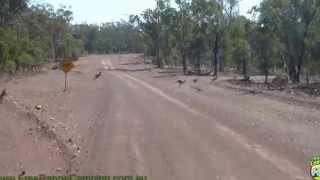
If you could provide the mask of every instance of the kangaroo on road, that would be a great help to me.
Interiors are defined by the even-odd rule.
[[[0,95],[0,104],[1,104],[5,96],[7,95],[6,90],[5,88]]]
[[[95,73],[94,80],[97,80],[100,76],[101,78],[102,73],[103,72],[98,72],[96,75]]]
[[[179,85],[179,87],[187,82],[185,81],[187,80],[177,80],[177,82]]]

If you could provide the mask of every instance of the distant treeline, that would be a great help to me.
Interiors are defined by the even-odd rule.
[[[206,73],[211,71],[216,76],[227,69],[236,70],[242,73],[247,80],[252,73],[264,73],[267,83],[269,74],[274,73],[286,73],[294,83],[300,82],[302,75],[308,80],[311,75],[317,75],[320,71],[320,0],[262,0],[260,5],[252,8],[251,13],[253,21],[239,14],[239,0],[175,0],[175,2],[168,0],[156,0],[157,6],[153,9],[147,9],[140,15],[132,15],[130,20],[142,33],[145,46],[145,52],[154,57],[154,62],[160,68],[166,65],[182,65],[184,73]]]
[[[95,25],[81,24],[72,26],[72,32],[75,38],[81,39],[84,44],[84,49],[89,53],[130,53],[143,52],[143,43],[141,33],[131,24],[127,22],[123,21],[121,22],[111,23],[107,23],[100,25],[102,26]]]
[[[147,9],[139,15],[132,15],[128,22],[108,23],[101,25],[80,24],[76,25],[71,25],[72,13],[66,6],[55,10],[51,5],[32,5],[26,0],[1,0],[0,13],[0,70],[14,72],[20,69],[27,69],[31,66],[48,62],[61,60],[63,57],[70,56],[76,57],[85,53],[145,53],[145,55],[152,56],[153,61],[160,69],[167,65],[181,67],[185,73],[211,73],[217,76],[219,72],[230,70],[240,72],[246,80],[254,73],[264,74],[267,83],[270,74],[287,74],[291,81],[295,83],[301,82],[303,76],[308,81],[320,73],[320,0],[262,0],[261,4],[251,9],[252,20],[238,14],[239,0],[174,0],[156,0],[156,7],[152,9]]]
[[[65,7],[55,9],[49,4],[32,5],[26,0],[1,0],[0,11],[0,71],[14,73],[19,70],[30,70],[33,66],[56,61],[60,61],[65,57],[77,57],[85,53],[102,53],[135,52],[142,52],[142,42],[140,39],[140,34],[137,29],[127,22],[112,23],[104,24],[100,26],[84,24],[78,25],[72,25],[72,11]]]

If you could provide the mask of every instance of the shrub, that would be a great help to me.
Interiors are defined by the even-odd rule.
[[[32,56],[26,53],[22,53],[19,57],[18,55],[17,61],[21,67],[22,66],[24,68],[29,68],[33,63],[34,65],[34,61]]]
[[[7,61],[6,61],[3,67],[4,71],[6,72],[15,73],[16,69],[16,63],[13,61],[9,60]]]

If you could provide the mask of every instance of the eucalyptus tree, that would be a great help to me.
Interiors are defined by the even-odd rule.
[[[312,48],[310,45],[314,44],[313,41],[316,41],[314,32],[315,28],[319,26],[320,8],[320,2],[316,0],[303,0],[305,1],[297,0],[264,0],[261,4],[259,9],[260,15],[259,19],[264,19],[270,24],[274,24],[274,31],[278,33],[279,37],[285,48],[283,54],[285,58],[288,69],[288,73],[291,80],[296,83],[300,82],[300,77],[302,73],[304,63],[307,56]]]
[[[62,42],[64,37],[68,37],[65,34],[70,32],[70,23],[72,19],[72,12],[68,9],[62,5],[59,9],[55,10],[52,5],[46,4],[36,5],[31,6],[27,14],[24,15],[23,21],[27,21],[27,28],[31,30],[28,33],[32,38],[39,37],[43,40],[48,38],[50,43],[51,51],[51,56],[53,60],[57,60],[58,57],[63,57],[64,55],[61,50],[59,50],[60,43]]]
[[[57,57],[63,57],[66,55],[64,54],[58,54],[59,43],[61,42],[61,39],[63,39],[64,34],[68,32],[69,30],[69,26],[70,22],[72,19],[72,12],[64,7],[60,7],[56,12],[53,12],[51,16],[51,20],[49,24],[50,33],[52,38],[53,58],[55,60],[57,60]]]
[[[198,72],[199,75],[201,72],[200,65],[201,67],[201,61],[206,55],[207,50],[209,45],[209,41],[210,37],[208,37],[208,29],[209,25],[208,20],[208,14],[212,11],[208,11],[208,7],[209,3],[205,0],[193,0],[191,3],[192,23],[191,41],[190,44],[190,55],[192,59],[191,64],[192,62]]]
[[[277,60],[279,53],[280,46],[279,41],[274,33],[270,32],[270,31],[269,27],[265,24],[260,24],[257,28],[255,35],[255,42],[256,42],[254,46],[255,50],[257,53],[259,58],[258,63],[258,68],[264,73],[265,77],[265,82],[267,85],[270,72],[270,70],[274,65]]]
[[[20,69],[31,69],[30,66],[39,65],[57,57],[63,58],[66,55],[81,51],[82,43],[71,35],[70,28],[70,22],[72,18],[72,12],[65,7],[62,7],[56,10],[50,5],[45,4],[39,5],[34,5],[28,4],[28,1],[24,0],[13,0],[7,1],[1,1],[0,14],[1,27],[0,28],[0,58],[1,70],[14,72]]]
[[[223,45],[223,39],[229,31],[230,30],[230,26],[234,17],[237,15],[237,6],[239,1],[237,0],[210,0],[207,7],[208,9],[208,15],[209,29],[210,41],[211,39],[210,45],[211,49],[212,47],[213,57],[214,76],[218,76],[218,66],[220,65],[222,71],[223,64],[223,60],[220,58],[219,60],[219,55],[221,52]]]
[[[157,63],[158,67],[161,67],[160,52],[160,31],[161,33],[160,24],[160,16],[159,12],[151,9],[148,9],[143,12],[142,17],[143,18],[140,22],[140,25],[144,34],[150,38],[151,46],[152,47],[148,47],[150,50],[151,55],[154,55],[156,58],[156,65]]]
[[[28,0],[1,0],[0,11],[0,27],[6,27],[4,26],[14,25],[14,22],[17,16],[27,9]]]
[[[192,24],[191,9],[191,5],[189,1],[185,0],[176,0],[176,5],[177,3],[178,9],[176,19],[176,31],[174,31],[177,43],[177,47],[182,57],[182,59],[183,71],[185,75],[187,72],[188,65],[187,58],[187,52],[190,46],[191,38],[191,30]]]
[[[252,33],[253,29],[251,22],[246,18],[243,16],[239,16],[234,19],[234,22],[231,27],[228,35],[231,40],[229,40],[228,44],[225,44],[224,51],[226,51],[232,55],[232,59],[235,64],[237,65],[238,70],[242,69],[241,70],[245,80],[250,78],[249,71],[249,66],[252,62],[252,49],[250,45],[250,37]]]
[[[158,1],[162,3],[161,8],[161,15],[160,13],[161,18],[160,29],[161,29],[160,34],[161,39],[160,40],[160,56],[164,63],[168,64],[172,64],[171,56],[173,51],[176,46],[176,37],[174,31],[175,31],[177,26],[176,23],[177,12],[176,9],[171,7],[169,3],[169,1]]]

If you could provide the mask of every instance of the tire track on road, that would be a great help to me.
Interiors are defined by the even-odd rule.
[[[238,133],[226,126],[220,123],[208,116],[196,110],[184,103],[173,97],[172,97],[159,89],[145,82],[130,75],[122,73],[117,73],[117,75],[113,74],[113,75],[118,76],[129,80],[138,84],[146,89],[159,96],[174,104],[188,112],[210,121],[214,121],[219,134],[222,136],[227,137],[236,143],[243,147],[250,152],[252,152],[259,156],[260,158],[270,163],[275,167],[282,172],[286,173],[290,177],[296,179],[308,179],[308,176],[299,168],[293,164],[290,160],[283,158],[272,152],[264,148],[260,145],[255,143],[251,143],[247,138]]]

